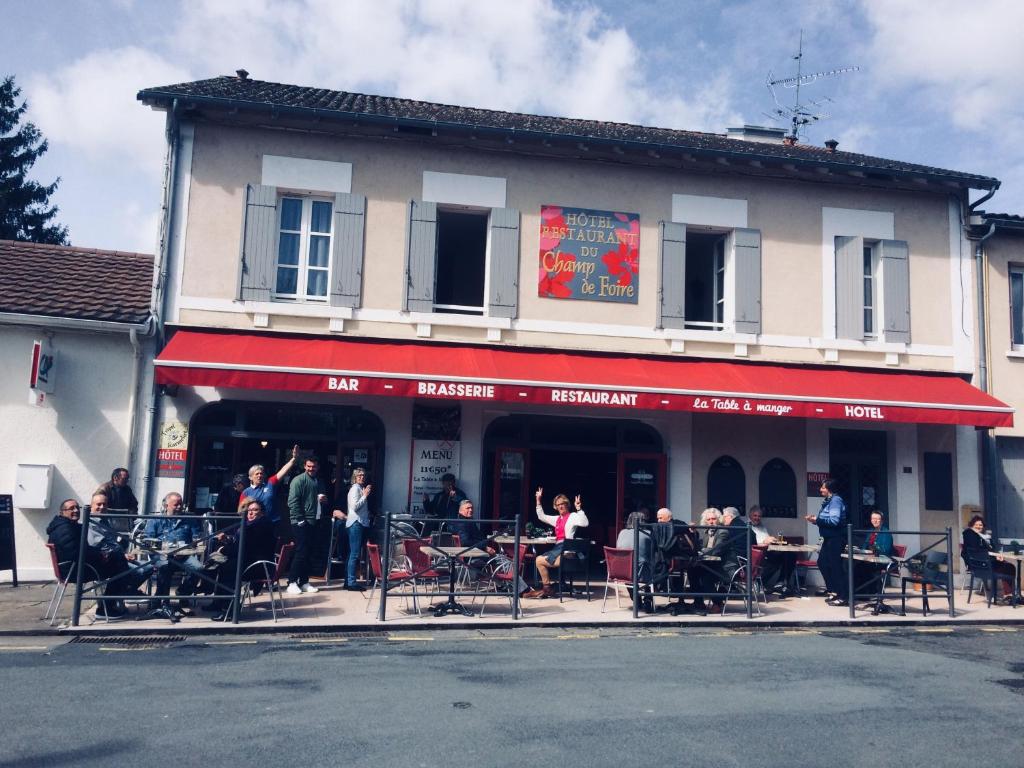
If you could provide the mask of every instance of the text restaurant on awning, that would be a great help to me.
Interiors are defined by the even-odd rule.
[[[682,360],[610,354],[498,348],[416,342],[285,337],[247,333],[179,330],[156,359],[157,384],[463,400],[680,411],[879,422],[954,424],[981,427],[1007,427],[1013,424],[1013,409],[952,374],[895,372],[707,360]]]

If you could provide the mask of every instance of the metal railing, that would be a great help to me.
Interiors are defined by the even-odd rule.
[[[440,592],[419,592],[416,588],[419,577],[433,569],[434,564],[417,570],[411,567],[407,576],[393,580],[389,576],[392,564],[393,532],[399,525],[419,522],[436,524],[456,522],[462,518],[439,518],[420,516],[401,515],[401,519],[394,519],[390,511],[384,515],[383,540],[381,544],[381,569],[378,620],[382,622],[386,620],[386,606],[388,597],[448,597],[450,601],[457,597],[495,597],[510,598],[505,592],[459,591],[454,588],[454,571],[461,554],[485,544],[499,534],[495,533],[478,541],[469,543],[460,541],[460,552],[448,556],[450,586],[447,594]],[[476,519],[472,520],[479,526],[513,526],[511,599],[513,620],[517,620],[521,615],[518,581],[520,573],[521,516],[517,515],[514,521]],[[391,595],[393,589],[403,585],[411,585],[412,590]]]
[[[148,599],[137,594],[111,595],[101,591],[109,584],[115,583],[135,574],[136,569],[130,566],[126,570],[89,583],[85,573],[87,554],[89,549],[88,536],[91,518],[116,519],[129,518],[135,522],[173,519],[206,521],[225,520],[232,524],[216,532],[206,534],[175,549],[159,548],[147,545],[142,537],[131,539],[137,549],[165,562],[162,566],[178,570],[213,586],[213,595],[216,600],[218,582],[202,571],[187,566],[176,559],[176,553],[196,546],[200,542],[205,543],[221,534],[228,533],[238,527],[235,581],[232,599],[232,623],[237,624],[240,617],[242,581],[245,547],[245,532],[247,527],[237,515],[218,516],[210,515],[139,515],[129,512],[105,512],[101,515],[93,515],[87,505],[81,511],[81,532],[75,577],[75,591],[70,625],[77,627],[80,623],[82,600],[93,600],[103,607],[106,614],[111,601]],[[143,581],[153,577],[158,568],[150,562],[140,568],[148,572]],[[114,530],[118,537],[125,536],[125,532]]]
[[[879,532],[875,529],[854,529],[852,524],[847,524],[846,529],[846,558],[847,598],[849,605],[849,618],[856,618],[856,598],[869,599],[879,605],[886,597],[899,598],[904,604],[907,599],[922,599],[923,603],[928,600],[928,585],[939,586],[937,581],[924,578],[924,573],[920,581],[922,588],[921,595],[906,593],[901,572],[910,560],[915,560],[944,544],[945,552],[946,577],[944,586],[945,592],[941,597],[948,600],[948,616],[955,617],[953,574],[953,530],[949,527],[942,531],[888,530],[884,531],[892,536],[936,537],[934,541],[912,555],[901,558],[889,555],[888,559],[897,566],[895,574],[890,574],[888,567],[874,578],[865,583],[869,585],[877,581],[879,588],[877,592],[867,593],[856,593],[855,572],[856,557],[854,543],[854,534],[865,535]],[[887,582],[890,575],[894,575],[901,580],[901,593],[886,592]]]
[[[752,563],[753,533],[748,523],[742,526],[744,536],[745,562],[739,563],[739,568],[744,568],[744,591],[739,593],[731,592],[700,592],[684,589],[676,593],[667,588],[663,591],[654,592],[655,583],[652,563],[652,571],[649,581],[644,583],[650,586],[652,600],[655,595],[671,598],[678,597],[681,603],[684,597],[716,599],[739,595],[745,600],[747,620],[753,618],[754,583]],[[651,555],[653,560],[655,545],[654,531],[657,525],[673,525],[676,531],[687,531],[698,532],[704,530],[718,530],[729,536],[735,536],[740,526],[708,526],[683,524],[678,523],[645,523],[634,527],[633,540],[632,576],[633,586],[633,619],[639,618],[640,594],[639,560],[641,529],[646,530],[650,539]],[[702,563],[699,556],[700,550],[699,545],[690,560],[690,568],[683,568],[687,571],[695,567],[707,569],[713,575],[725,575],[724,572],[711,571],[709,562]],[[671,585],[671,562],[674,558],[669,551],[665,577],[666,588]],[[727,577],[731,584],[732,577]]]

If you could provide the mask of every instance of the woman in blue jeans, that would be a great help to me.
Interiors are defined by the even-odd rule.
[[[366,588],[357,583],[356,571],[361,550],[367,531],[370,525],[368,499],[373,487],[365,483],[366,477],[365,468],[355,467],[351,477],[351,484],[347,497],[347,514],[346,523],[349,545],[349,552],[346,567],[346,590],[362,591]]]

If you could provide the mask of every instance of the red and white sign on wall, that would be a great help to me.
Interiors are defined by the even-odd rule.
[[[161,424],[160,435],[160,446],[157,451],[157,477],[184,478],[187,461],[188,425],[178,421],[168,421]]]
[[[56,374],[56,353],[48,339],[33,341],[30,375],[30,404],[41,405],[44,401],[45,395],[54,393]]]

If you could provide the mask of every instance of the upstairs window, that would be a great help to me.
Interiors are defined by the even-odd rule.
[[[439,209],[437,213],[437,245],[434,311],[480,315],[484,313],[487,246],[488,212],[458,211]]]
[[[280,213],[275,290],[275,297],[321,301],[326,301],[328,296],[329,274],[332,239],[332,202],[312,198],[282,197],[279,206]]]
[[[878,304],[876,272],[877,272],[877,263],[874,246],[866,243],[863,248],[863,291],[864,299],[863,325],[864,338],[877,338],[876,310]]]
[[[1011,266],[1009,271],[1011,323],[1011,342],[1014,349],[1024,348],[1024,266]]]
[[[725,319],[725,296],[726,270],[725,255],[726,235],[717,234],[688,233],[687,244],[685,286],[685,327],[689,329],[712,330],[723,330]]]
[[[679,222],[661,222],[661,265],[658,328],[733,332],[758,335],[761,331],[761,232],[755,229],[741,228],[716,232],[695,229]]]

